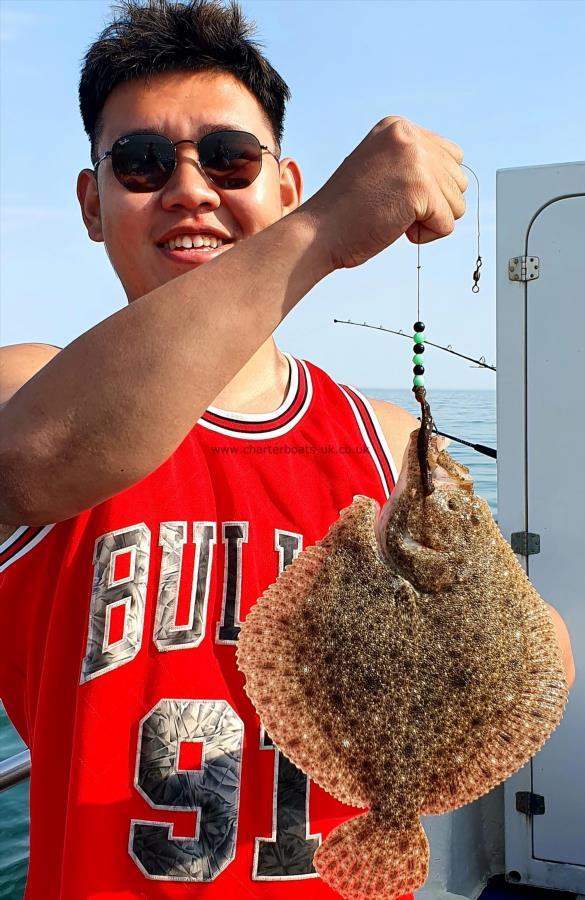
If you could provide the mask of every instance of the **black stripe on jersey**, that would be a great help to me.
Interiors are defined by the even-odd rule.
[[[378,464],[377,466],[385,492],[389,496],[393,491],[396,481],[396,468],[391,454],[385,440],[380,426],[366,398],[354,388],[346,385],[339,386],[352,403],[350,403],[358,420],[362,424],[367,436],[367,442],[371,454]]]

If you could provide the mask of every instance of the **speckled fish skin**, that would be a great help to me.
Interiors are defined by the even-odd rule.
[[[397,487],[381,514],[376,501],[357,496],[320,543],[304,551],[267,591],[251,611],[239,637],[238,663],[246,677],[246,689],[274,743],[303,771],[340,801],[370,810],[336,827],[316,852],[314,864],[321,877],[346,900],[392,900],[421,886],[427,878],[429,849],[419,816],[447,812],[480,797],[521,767],[539,749],[561,720],[568,693],[562,658],[551,617],[497,527],[486,502],[475,495],[467,469],[457,464],[433,439],[428,456],[436,490],[423,497],[414,432]]]

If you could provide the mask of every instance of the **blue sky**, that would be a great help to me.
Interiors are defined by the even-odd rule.
[[[301,161],[307,199],[382,116],[399,114],[457,141],[480,178],[483,265],[480,294],[470,293],[476,253],[474,184],[470,183],[467,214],[453,235],[421,249],[421,296],[428,337],[470,354],[495,359],[495,172],[501,168],[573,161],[585,158],[585,118],[583,114],[585,3],[576,0],[547,2],[445,2],[370,0],[242,0],[245,12],[256,21],[267,55],[292,88],[283,151]],[[109,18],[110,3],[99,0],[1,0],[0,95],[1,154],[0,187],[0,342],[41,341],[64,345],[127,303],[121,286],[110,267],[102,246],[88,241],[75,197],[76,173],[89,163],[89,149],[76,104],[80,58]],[[363,267],[333,274],[314,289],[280,327],[277,338],[282,348],[318,363],[341,380],[365,387],[410,387],[411,349],[405,340],[333,323],[333,318],[349,318],[409,330],[416,313],[416,249],[403,239]],[[493,373],[469,369],[465,363],[433,350],[427,356],[428,386],[495,388]]]

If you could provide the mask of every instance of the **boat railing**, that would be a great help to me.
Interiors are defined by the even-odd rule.
[[[30,776],[31,766],[31,758],[30,751],[27,749],[16,754],[0,762],[0,792],[24,780]]]

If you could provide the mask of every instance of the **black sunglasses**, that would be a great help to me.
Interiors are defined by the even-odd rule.
[[[279,162],[277,157],[251,133],[236,131],[217,131],[206,135],[199,141],[189,140],[173,141],[161,134],[155,133],[133,133],[120,137],[106,153],[95,163],[94,170],[97,176],[97,168],[104,159],[111,157],[114,176],[128,191],[144,193],[158,191],[169,181],[177,166],[176,146],[188,142],[198,149],[198,166],[209,180],[220,189],[233,190],[247,188],[261,172],[263,151],[268,152]]]

